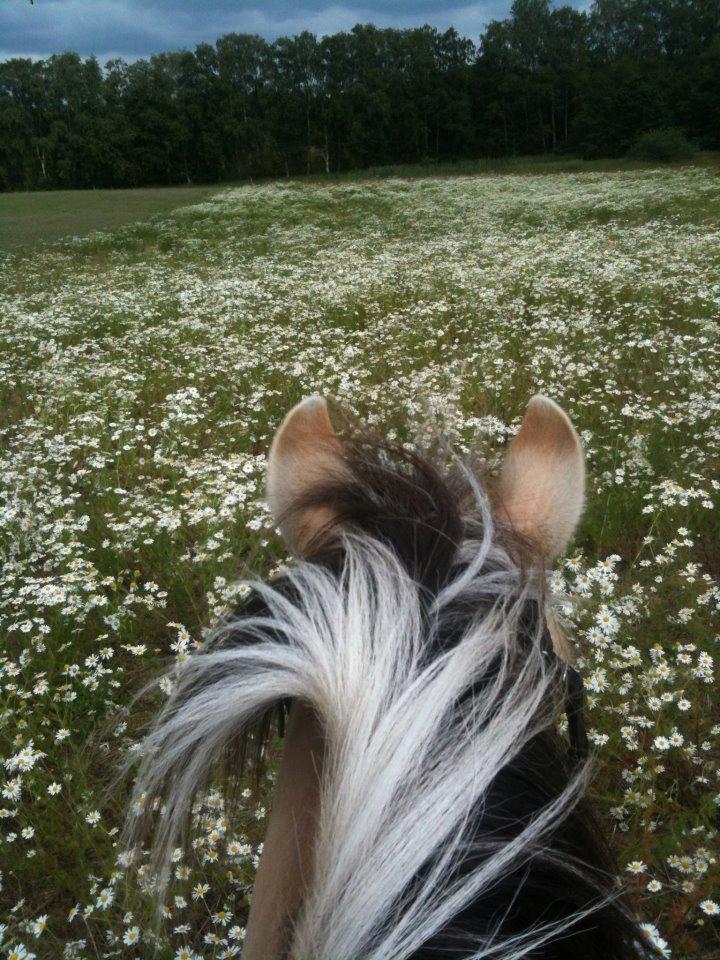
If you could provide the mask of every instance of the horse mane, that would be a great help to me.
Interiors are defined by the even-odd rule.
[[[212,639],[182,667],[168,702],[145,739],[135,793],[137,815],[131,823],[128,841],[133,844],[150,829],[152,807],[163,801],[154,831],[154,864],[164,888],[171,849],[177,844],[194,798],[216,771],[218,760],[248,756],[250,743],[262,755],[273,709],[293,699],[313,706],[325,738],[314,873],[292,932],[289,960],[519,960],[522,956],[552,960],[624,960],[637,956],[642,935],[616,881],[615,864],[584,796],[592,764],[573,764],[555,724],[562,709],[562,673],[557,662],[542,655],[540,639],[546,603],[544,569],[532,546],[494,521],[485,487],[472,469],[456,463],[446,467],[421,454],[353,434],[343,445],[346,471],[292,507],[330,506],[333,519],[313,540],[306,558],[290,565],[272,583],[253,582],[251,600],[215,630]]]

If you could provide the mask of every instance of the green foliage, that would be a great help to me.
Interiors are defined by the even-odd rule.
[[[452,29],[442,32],[430,27],[394,31],[361,24],[349,31],[319,38],[309,32],[269,42],[257,36],[232,33],[188,51],[164,53],[129,64],[118,58],[104,65],[68,52],[40,61],[13,59],[0,64],[0,190],[119,187],[217,181],[343,171],[374,166],[544,154],[581,155],[587,159],[621,156],[647,128],[679,128],[704,149],[720,148],[720,23],[717,4],[684,0],[596,0],[587,11],[551,6],[549,0],[515,0],[509,18],[491,22],[476,43]]]
[[[665,128],[645,132],[636,139],[628,152],[629,157],[652,162],[667,163],[676,162],[691,159],[695,153],[695,148],[688,140],[683,131],[676,128]]]

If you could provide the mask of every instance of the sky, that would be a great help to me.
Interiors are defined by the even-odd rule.
[[[213,42],[224,33],[235,32],[257,33],[268,39],[309,30],[320,35],[349,29],[358,22],[401,28],[430,24],[442,29],[453,26],[462,34],[476,40],[488,22],[508,15],[511,0],[349,0],[33,0],[0,0],[0,60],[15,56],[38,58],[69,50],[85,56],[96,55],[101,63],[118,55],[131,61],[158,52],[190,48],[201,42]],[[573,6],[584,6],[583,0],[571,0]]]

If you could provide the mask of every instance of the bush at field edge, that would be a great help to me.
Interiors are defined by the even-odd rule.
[[[693,145],[687,138],[683,130],[676,128],[663,128],[648,131],[638,136],[629,149],[627,154],[630,158],[654,162],[668,163],[691,159],[696,151]]]

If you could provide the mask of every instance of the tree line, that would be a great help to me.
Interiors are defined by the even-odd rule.
[[[189,51],[164,53],[130,63],[118,58],[104,65],[68,52],[37,61],[17,57],[0,63],[0,189],[89,188],[227,180],[357,168],[380,164],[543,153],[568,153],[588,157],[621,155],[644,130],[678,127],[702,149],[720,148],[720,0],[595,0],[587,11],[552,6],[549,0],[514,0],[509,18],[491,22],[476,44],[453,29],[380,29],[369,24],[320,38],[308,32],[270,42],[250,34],[229,34]]]

